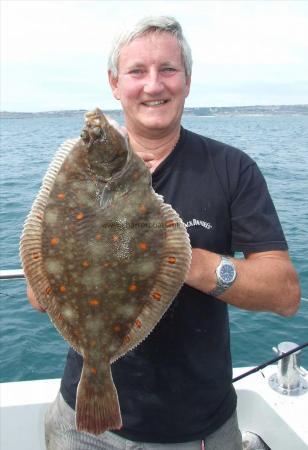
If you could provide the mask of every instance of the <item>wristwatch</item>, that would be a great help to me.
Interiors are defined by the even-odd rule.
[[[217,276],[216,286],[213,290],[208,293],[210,295],[216,297],[224,293],[227,289],[231,287],[235,280],[237,275],[236,268],[230,257],[225,256],[221,256],[221,260],[220,263],[216,269],[216,278]]]

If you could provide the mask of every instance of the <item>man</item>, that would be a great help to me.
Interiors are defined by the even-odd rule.
[[[109,63],[109,80],[114,96],[122,103],[126,128],[131,146],[147,163],[152,173],[153,188],[180,214],[187,226],[193,250],[191,267],[184,286],[163,318],[148,338],[135,349],[113,364],[112,373],[118,391],[123,421],[123,429],[96,437],[76,432],[74,422],[75,397],[82,366],[82,357],[70,349],[61,386],[61,392],[46,416],[46,438],[49,450],[72,449],[166,449],[189,450],[200,449],[204,440],[206,450],[238,450],[242,448],[241,437],[236,418],[236,395],[231,382],[232,368],[230,352],[227,303],[250,310],[269,311],[286,316],[294,314],[298,308],[300,291],[296,274],[288,255],[286,242],[264,180],[254,161],[237,149],[188,131],[180,126],[185,99],[190,89],[192,60],[189,47],[183,36],[180,25],[173,18],[160,17],[142,20],[131,33],[122,36],[111,52]],[[235,251],[243,252],[246,259],[240,260],[232,257]],[[35,305],[35,300],[29,291],[31,302]]]

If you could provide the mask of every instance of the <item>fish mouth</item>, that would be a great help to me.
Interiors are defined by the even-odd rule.
[[[143,106],[150,107],[158,107],[163,105],[169,102],[169,100],[167,99],[159,99],[157,100],[145,101],[141,103]]]

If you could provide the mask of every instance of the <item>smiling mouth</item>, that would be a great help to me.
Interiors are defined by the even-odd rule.
[[[149,107],[155,107],[160,106],[167,103],[169,101],[167,100],[158,100],[154,101],[150,101],[142,102],[142,105]]]

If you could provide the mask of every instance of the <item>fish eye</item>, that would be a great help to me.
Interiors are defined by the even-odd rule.
[[[80,134],[80,137],[84,140],[82,141],[88,142],[90,137],[89,132],[85,129],[83,129]]]

